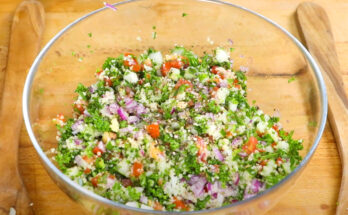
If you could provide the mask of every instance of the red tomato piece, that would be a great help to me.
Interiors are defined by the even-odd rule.
[[[136,177],[138,177],[144,172],[142,163],[138,162],[134,162],[132,169],[132,175]]]
[[[147,126],[147,131],[150,135],[151,137],[156,139],[157,138],[160,136],[160,132],[159,125],[157,124],[151,124]]]
[[[256,149],[256,144],[257,146],[258,141],[255,137],[251,136],[248,141],[243,147],[243,150],[248,154],[249,154],[253,153]]]

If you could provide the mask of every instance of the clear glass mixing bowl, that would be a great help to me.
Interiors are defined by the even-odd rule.
[[[287,130],[295,130],[295,137],[304,139],[303,160],[295,170],[277,185],[249,199],[219,208],[193,212],[176,212],[179,214],[261,214],[274,205],[295,182],[312,156],[318,144],[325,125],[327,110],[327,101],[325,87],[317,65],[303,46],[284,29],[270,20],[250,10],[228,3],[206,0],[146,0],[130,1],[115,4],[116,11],[109,8],[102,8],[84,16],[69,25],[56,35],[42,50],[32,66],[26,81],[23,98],[23,110],[25,123],[32,142],[50,176],[71,198],[96,214],[164,214],[165,212],[153,211],[134,208],[108,200],[82,188],[59,171],[46,154],[49,149],[56,146],[56,129],[52,121],[58,112],[71,117],[73,100],[76,95],[74,91],[78,83],[89,85],[95,81],[94,73],[108,56],[114,57],[126,52],[137,54],[151,46],[165,53],[176,44],[183,45],[199,54],[213,49],[218,46],[236,49],[231,53],[237,70],[241,66],[248,67],[248,101],[255,100],[262,110],[271,115],[280,113],[282,126]]]

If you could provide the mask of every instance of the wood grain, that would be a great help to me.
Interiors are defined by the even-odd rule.
[[[334,214],[336,207],[337,196],[339,191],[341,172],[341,166],[339,157],[334,138],[329,124],[328,124],[319,145],[313,158],[293,189],[288,192],[280,201],[276,207],[266,214],[271,215],[327,215]],[[75,203],[71,200],[57,187],[49,177],[43,168],[31,144],[24,127],[22,127],[19,154],[20,173],[24,176],[23,180],[27,187],[31,198],[34,204],[33,206],[35,213],[40,215],[85,214],[83,210]],[[102,0],[42,0],[46,13],[46,26],[43,38],[43,44],[48,42],[59,30],[77,18],[89,12],[102,6]],[[312,0],[323,6],[327,12],[332,24],[332,31],[335,38],[335,44],[337,49],[337,53],[341,66],[341,72],[347,87],[348,81],[348,30],[347,24],[348,18],[348,5],[346,0]],[[262,14],[272,19],[285,28],[301,40],[296,23],[294,14],[297,6],[303,0],[294,0],[290,1],[286,0],[227,0],[228,1],[246,7]],[[14,11],[20,0],[0,0],[0,47],[8,48],[9,31],[10,21]],[[0,52],[0,67],[4,65],[1,60],[8,52]],[[347,93],[348,88],[344,87]],[[111,0],[107,2],[117,2]]]
[[[7,62],[7,70],[5,74],[5,80],[3,90],[3,96],[0,115],[0,121],[1,125],[0,134],[0,139],[2,143],[0,146],[0,170],[1,174],[0,187],[0,214],[9,214],[10,208],[14,208],[18,214],[24,215],[33,213],[28,196],[27,192],[20,177],[18,169],[18,149],[20,133],[22,122],[21,103],[22,91],[24,84],[26,73],[32,62],[39,50],[39,44],[43,30],[44,20],[44,14],[42,4],[32,0],[28,0],[21,3],[16,10],[13,19],[11,30],[8,61]]]
[[[297,14],[308,49],[316,60],[320,64],[326,85],[329,103],[329,121],[333,129],[333,132],[337,143],[341,158],[342,164],[342,179],[339,198],[336,213],[339,215],[348,214],[348,102],[344,87],[343,79],[340,75],[340,68],[338,60],[329,20],[323,8],[314,3],[307,2],[300,4],[297,10]]]

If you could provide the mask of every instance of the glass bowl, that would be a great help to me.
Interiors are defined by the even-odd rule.
[[[231,54],[236,69],[248,67],[248,101],[254,101],[267,115],[280,114],[281,123],[286,130],[295,130],[294,138],[304,139],[304,148],[301,152],[303,160],[295,170],[275,186],[251,198],[222,207],[208,210],[191,212],[171,212],[175,214],[261,214],[271,208],[294,183],[308,163],[319,143],[326,121],[327,101],[324,83],[317,65],[302,44],[283,28],[263,16],[244,8],[228,3],[219,1],[179,0],[144,0],[134,1],[130,0],[113,5],[118,9],[102,8],[92,12],[73,22],[57,34],[42,50],[32,65],[26,81],[23,97],[23,111],[26,128],[34,146],[49,174],[59,187],[73,199],[95,214],[169,214],[169,212],[147,210],[130,207],[101,197],[77,185],[61,172],[51,161],[47,152],[56,145],[56,129],[51,120],[59,113],[72,117],[72,104],[76,95],[74,91],[79,82],[88,85],[94,82],[96,69],[100,68],[106,58],[110,56],[114,57],[126,52],[137,54],[150,47],[157,49],[165,53],[176,44],[185,46],[198,54],[211,50],[218,46],[235,49]]]

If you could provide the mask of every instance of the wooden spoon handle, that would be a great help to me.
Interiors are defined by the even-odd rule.
[[[33,214],[32,210],[30,206],[30,201],[20,176],[18,169],[18,146],[21,126],[22,124],[22,112],[21,97],[26,75],[28,70],[40,49],[40,41],[44,26],[44,10],[42,4],[33,0],[28,0],[22,2],[18,7],[15,12],[12,25],[7,66],[7,70],[5,76],[2,101],[0,112],[0,171],[1,175],[0,186],[0,214],[4,214],[8,215],[11,207],[16,210],[17,214]]]
[[[297,14],[308,49],[320,65],[327,89],[327,91],[329,106],[328,118],[336,140],[340,154],[342,165],[342,178],[340,192],[336,214],[341,215],[348,214],[348,102],[340,72],[339,63],[337,57],[334,41],[328,17],[323,8],[314,3],[306,2],[300,4],[297,10]]]

